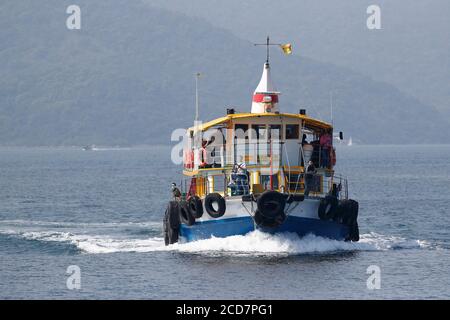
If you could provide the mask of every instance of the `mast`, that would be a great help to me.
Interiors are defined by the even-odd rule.
[[[330,109],[331,121],[331,125],[334,126],[333,121],[333,93],[334,92],[330,91]]]
[[[274,190],[273,175],[273,154],[272,137],[272,129],[269,129],[269,135],[270,153],[270,186],[270,190]]]
[[[266,63],[269,64],[270,52],[269,50],[270,46],[282,46],[282,44],[278,43],[270,43],[270,39],[269,36],[267,36],[266,41],[266,43],[257,43],[253,45],[256,46],[266,46]]]
[[[280,93],[275,90],[271,77],[269,59],[270,61],[270,46],[277,45],[275,46],[280,46],[280,44],[270,43],[270,39],[268,36],[265,43],[253,44],[256,46],[266,46],[266,60],[264,64],[262,75],[260,81],[253,94],[251,113],[273,113],[278,112],[278,99]]]
[[[195,75],[195,95],[196,99],[195,108],[196,108],[195,113],[195,123],[198,123],[199,119],[199,102],[198,85],[198,81],[201,75],[201,73],[197,72]]]

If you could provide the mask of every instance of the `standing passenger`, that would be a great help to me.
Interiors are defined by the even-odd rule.
[[[330,150],[332,145],[331,134],[327,131],[326,131],[321,135],[320,139],[321,155],[321,167],[326,168],[327,168],[331,165],[329,165],[330,159]]]
[[[315,189],[315,179],[316,169],[314,165],[313,161],[309,160],[308,165],[306,168],[305,181],[305,190],[304,195],[307,196],[308,196],[311,190],[311,189]]]

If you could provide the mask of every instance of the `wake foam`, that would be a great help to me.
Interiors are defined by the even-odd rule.
[[[377,251],[403,249],[410,249],[431,248],[430,244],[425,241],[417,240],[408,240],[403,238],[372,233],[363,234],[357,243],[338,241],[310,235],[300,238],[297,234],[289,233],[272,235],[258,231],[254,231],[242,236],[238,235],[225,238],[214,238],[187,243],[178,243],[165,247],[163,237],[150,237],[142,239],[132,238],[126,235],[99,235],[79,234],[75,232],[53,231],[30,231],[8,230],[2,229],[0,233],[29,240],[38,241],[45,243],[50,242],[66,243],[85,253],[94,254],[124,252],[146,252],[169,251],[204,254],[209,255],[225,254],[232,255],[289,255],[312,254],[331,253],[357,251]]]
[[[376,251],[396,249],[406,249],[421,248],[425,247],[425,241],[409,241],[405,239],[396,237],[387,237],[379,234],[373,233],[362,235],[359,242],[348,242],[333,240],[316,236],[311,234],[301,238],[296,233],[286,233],[273,235],[257,231],[253,231],[244,236],[232,236],[225,238],[215,238],[182,244],[175,244],[171,246],[173,249],[184,252],[225,252],[245,254],[274,254],[291,255],[340,252],[351,251]]]

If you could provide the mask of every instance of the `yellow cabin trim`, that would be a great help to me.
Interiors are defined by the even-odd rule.
[[[196,132],[201,131],[205,131],[217,125],[222,124],[227,124],[227,126],[234,120],[244,119],[261,118],[288,118],[293,119],[304,120],[306,126],[310,125],[322,129],[332,129],[332,125],[328,123],[312,118],[311,118],[306,115],[298,114],[282,113],[278,114],[274,113],[258,113],[260,114],[252,113],[235,113],[237,114],[232,114],[206,122],[197,126],[192,127],[187,130]]]

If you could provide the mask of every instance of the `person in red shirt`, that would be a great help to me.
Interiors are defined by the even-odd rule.
[[[330,151],[332,147],[332,139],[330,131],[326,131],[321,135],[320,139],[321,155],[321,167],[325,168],[329,168],[330,166]]]

